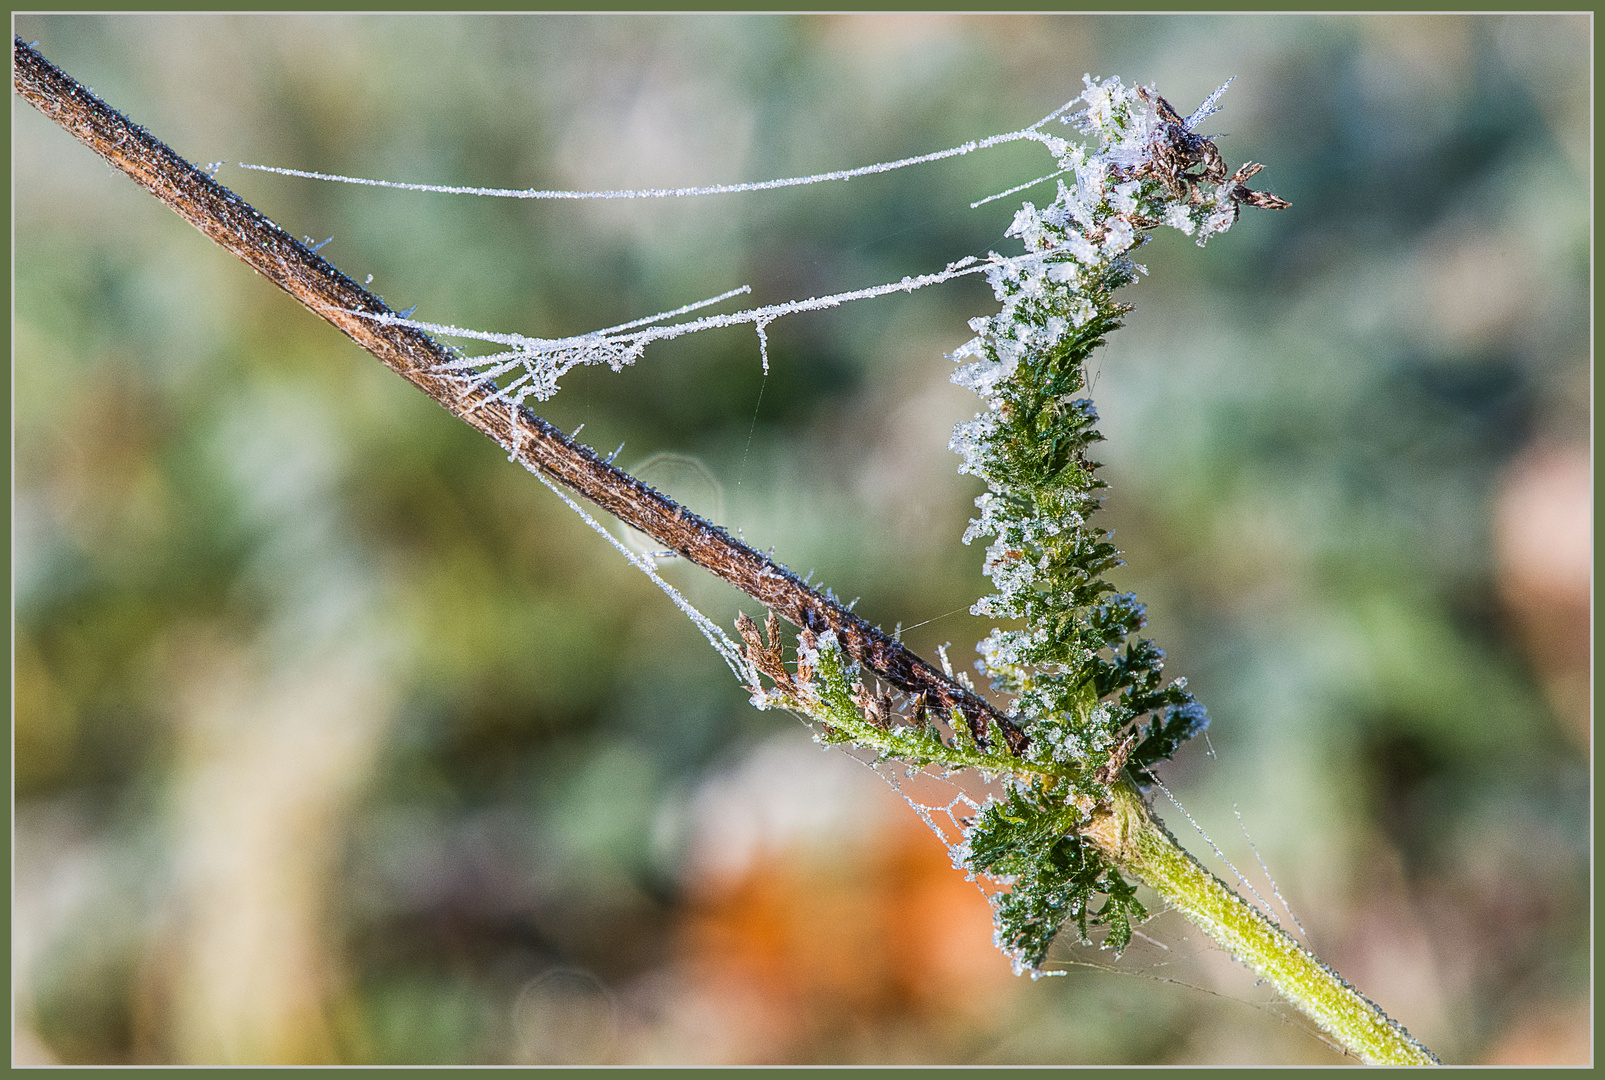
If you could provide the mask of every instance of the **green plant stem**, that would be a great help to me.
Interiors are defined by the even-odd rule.
[[[1076,825],[1077,807],[1071,806],[1059,828],[1074,828],[1122,872],[1149,885],[1243,964],[1255,970],[1337,1042],[1340,1047],[1370,1065],[1434,1065],[1442,1063],[1369,999],[1203,866],[1155,818],[1129,777],[1108,786],[1107,797]],[[955,746],[945,743],[928,729],[887,731],[865,721],[849,690],[849,675],[834,650],[824,649],[818,654],[818,679],[812,699],[778,697],[776,704],[802,712],[820,722],[830,741],[855,742],[902,761],[934,762],[946,769],[974,769],[1021,774],[1035,771],[1026,762],[964,745],[962,725],[955,725]]]
[[[1429,1065],[1441,1062],[1345,980],[1197,862],[1153,816],[1136,788],[1125,782],[1113,786],[1110,804],[1082,832],[1116,864],[1149,885],[1241,962],[1253,969],[1343,1046],[1369,1065]]]

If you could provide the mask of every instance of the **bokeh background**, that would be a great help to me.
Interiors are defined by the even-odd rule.
[[[766,179],[888,160],[1027,125],[1079,92],[1083,71],[1151,82],[1185,113],[1227,76],[1237,76],[1213,125],[1230,164],[1256,159],[1291,211],[1253,214],[1202,251],[1175,234],[1149,245],[1129,324],[1093,362],[1112,525],[1129,561],[1119,580],[1150,603],[1150,629],[1216,721],[1163,775],[1182,805],[1280,913],[1259,859],[1319,953],[1450,1062],[1589,1062],[1591,16],[853,16],[19,16],[16,33],[219,179],[390,301],[429,320],[548,336],[610,325],[751,283],[757,304],[877,284],[997,248],[1017,200],[967,204],[1050,170],[1039,148],[1019,145],[846,184],[671,202],[537,204],[350,188],[239,170],[241,160],[418,182],[611,189]],[[743,1063],[1338,1063],[1341,1056],[1172,913],[1158,913],[1123,958],[1060,942],[1054,980],[1017,980],[991,943],[986,903],[915,816],[866,768],[813,745],[795,718],[757,712],[685,618],[530,476],[14,98],[14,1053],[18,1062]],[[989,626],[970,617],[982,552],[958,543],[976,491],[945,444],[975,404],[944,360],[992,299],[972,280],[773,324],[767,379],[750,329],[656,345],[635,369],[574,373],[543,413],[646,477],[827,585],[927,655],[946,641],[961,664]],[[740,598],[693,567],[664,572],[726,626]],[[1201,856],[1210,848],[1163,798],[1160,812]]]

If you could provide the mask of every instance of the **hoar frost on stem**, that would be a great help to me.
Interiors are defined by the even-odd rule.
[[[755,702],[800,711],[819,721],[822,741],[856,743],[903,762],[980,770],[1001,780],[1004,794],[987,800],[968,821],[953,858],[968,872],[1007,887],[992,895],[998,943],[1019,970],[1038,974],[1055,934],[1070,921],[1084,941],[1091,926],[1107,926],[1104,944],[1119,951],[1145,912],[1121,871],[1081,831],[1124,776],[1150,783],[1152,768],[1207,725],[1207,715],[1180,680],[1164,681],[1161,650],[1136,634],[1145,623],[1144,607],[1104,579],[1121,560],[1104,531],[1091,523],[1104,487],[1085,451],[1099,439],[1093,403],[1083,398],[1085,360],[1128,311],[1113,294],[1145,270],[1129,259],[1154,227],[1173,226],[1202,244],[1236,222],[1242,204],[1276,209],[1287,203],[1244,184],[1260,167],[1250,164],[1229,175],[1214,144],[1194,130],[1214,110],[1224,85],[1185,120],[1152,89],[1088,77],[1072,122],[1099,142],[1095,149],[1039,132],[1060,166],[1056,197],[1042,209],[1025,202],[1005,233],[1023,243],[1025,254],[980,264],[1002,308],[970,322],[975,336],[954,352],[954,382],[975,389],[987,408],[957,427],[950,445],[962,458],[961,470],[987,483],[964,541],[990,537],[984,567],[996,590],[973,606],[972,613],[1017,621],[1016,629],[996,629],[980,643],[978,669],[1009,702],[1008,714],[1030,737],[1022,751],[975,745],[959,722],[940,728],[915,700],[896,710],[888,694],[866,687],[826,642],[805,640],[796,674],[785,671],[772,630],[766,643],[749,620],[741,625],[749,659],[774,683],[768,691],[753,683]]]

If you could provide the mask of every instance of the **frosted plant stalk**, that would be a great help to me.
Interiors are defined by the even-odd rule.
[[[1056,196],[1043,210],[1025,202],[1008,228],[1027,254],[986,264],[999,312],[970,321],[975,336],[954,352],[954,382],[974,389],[985,408],[956,428],[950,446],[987,486],[963,540],[991,538],[983,567],[995,587],[971,612],[1018,622],[983,639],[977,668],[1010,703],[1008,713],[1029,740],[1022,748],[978,745],[962,723],[936,724],[916,699],[897,702],[843,659],[828,638],[803,633],[794,670],[785,665],[773,621],[763,635],[749,619],[740,624],[749,657],[773,685],[753,688],[755,704],[799,711],[816,721],[821,741],[866,746],[881,759],[951,770],[974,769],[1002,780],[1003,793],[980,804],[951,848],[955,865],[994,882],[995,939],[1019,971],[1041,976],[1052,940],[1068,922],[1083,941],[1100,925],[1105,948],[1124,949],[1144,912],[1133,881],[1146,881],[1365,1061],[1432,1064],[1432,1055],[1267,917],[1198,865],[1155,820],[1139,789],[1158,784],[1153,769],[1209,723],[1183,679],[1164,680],[1162,651],[1137,634],[1146,621],[1144,607],[1104,579],[1121,562],[1105,531],[1093,524],[1103,485],[1087,452],[1098,439],[1096,409],[1085,397],[1084,361],[1128,311],[1113,295],[1146,271],[1129,257],[1155,227],[1175,227],[1202,245],[1237,222],[1241,207],[1284,208],[1286,201],[1245,186],[1261,167],[1249,163],[1229,175],[1214,143],[1194,130],[1217,107],[1224,85],[1185,120],[1152,89],[1088,77],[1075,121],[1098,145],[1048,144],[1061,166]]]
[[[1185,680],[1162,681],[1163,652],[1135,634],[1145,622],[1142,605],[1103,580],[1120,559],[1104,533],[1091,523],[1101,486],[1084,451],[1097,439],[1092,403],[1075,395],[1084,388],[1083,362],[1126,311],[1112,295],[1141,271],[1128,257],[1159,224],[1179,228],[1202,244],[1235,223],[1240,205],[1286,205],[1243,186],[1254,165],[1228,176],[1218,153],[1192,126],[1213,111],[1224,86],[1185,121],[1153,90],[1088,78],[1073,122],[1100,142],[1095,150],[1056,137],[1042,139],[1073,186],[1059,179],[1055,199],[1041,211],[1027,201],[1005,233],[1020,240],[1026,253],[980,263],[1002,310],[970,321],[976,335],[952,354],[961,364],[952,379],[983,397],[984,411],[957,427],[950,446],[963,458],[960,469],[987,482],[964,541],[992,536],[983,568],[996,587],[971,612],[1024,622],[1022,629],[996,629],[978,647],[980,672],[1011,702],[1009,711],[1029,740],[1022,749],[975,746],[955,723],[947,742],[921,719],[915,702],[911,744],[871,734],[877,753],[979,769],[1004,777],[1006,795],[981,806],[953,855],[966,869],[1010,886],[993,896],[999,943],[1019,970],[1041,974],[1049,946],[1067,918],[1085,939],[1090,926],[1104,925],[1110,947],[1123,949],[1142,910],[1131,886],[1081,835],[1122,775],[1153,782],[1152,768],[1207,725],[1207,714],[1186,689]],[[826,731],[845,731],[826,694],[794,679],[788,689],[777,683],[775,701],[823,720]],[[875,710],[890,725],[892,709],[866,689],[853,692]]]

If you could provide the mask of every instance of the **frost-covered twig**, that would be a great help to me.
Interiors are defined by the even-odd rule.
[[[54,66],[19,38],[14,38],[14,87],[22,97],[195,226],[463,420],[495,441],[520,462],[585,497],[615,517],[717,575],[800,628],[833,633],[854,660],[909,694],[922,694],[937,713],[959,710],[983,745],[999,732],[1010,745],[1025,746],[1017,726],[979,697],[828,596],[804,584],[796,575],[616,467],[527,409],[497,401],[494,386],[460,384],[445,368],[458,357],[416,329],[383,321],[396,313],[266,217]]]

